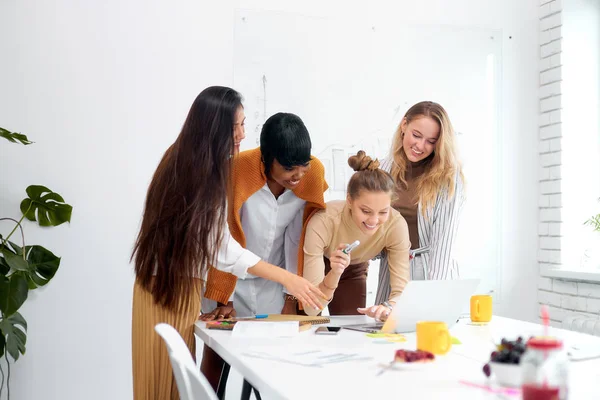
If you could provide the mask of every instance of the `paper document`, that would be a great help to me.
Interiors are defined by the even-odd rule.
[[[237,321],[231,334],[236,337],[266,338],[285,337],[292,337],[298,335],[299,331],[299,322],[297,321],[275,322],[259,321]]]
[[[286,351],[281,349],[274,352],[272,348],[251,348],[241,354],[249,357],[281,362],[309,367],[322,367],[328,364],[332,364],[370,360],[373,357],[362,352],[350,349],[338,349],[332,350],[316,349],[291,349]]]

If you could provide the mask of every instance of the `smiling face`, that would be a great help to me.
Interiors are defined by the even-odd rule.
[[[375,192],[361,190],[358,195],[353,200],[349,195],[347,198],[347,204],[350,209],[352,219],[362,232],[368,235],[374,235],[378,228],[388,220],[390,214],[391,200],[391,193],[379,191]]]
[[[239,153],[241,141],[246,137],[245,132],[245,115],[243,107],[239,107],[236,113],[234,121],[233,140],[234,138],[234,150],[233,154],[237,155]]]
[[[269,179],[277,184],[277,185],[286,189],[292,190],[296,188],[305,174],[307,173],[310,168],[310,163],[308,163],[291,167],[286,167],[282,165],[274,158],[269,175]]]
[[[429,156],[434,152],[440,133],[440,127],[438,123],[429,117],[422,116],[411,120],[409,124],[405,118],[401,124],[401,129],[403,133],[402,145],[407,158],[412,162],[417,162],[423,160]]]

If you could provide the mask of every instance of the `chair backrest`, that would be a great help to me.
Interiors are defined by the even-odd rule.
[[[171,326],[165,323],[161,323],[155,326],[155,330],[164,340],[166,344],[175,378],[181,400],[218,400],[216,394],[206,378],[200,371],[193,359],[191,354],[186,344],[178,332]]]
[[[571,315],[563,320],[561,326],[562,328],[592,335],[600,336],[600,320],[595,318],[578,315]]]

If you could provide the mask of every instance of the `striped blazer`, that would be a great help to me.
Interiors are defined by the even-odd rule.
[[[426,210],[425,217],[422,212],[422,204],[418,203],[418,219],[419,249],[411,250],[411,254],[419,254],[425,267],[426,279],[442,280],[449,279],[459,279],[458,265],[452,256],[453,252],[453,246],[459,222],[461,210],[464,202],[464,184],[457,170],[455,181],[454,196],[448,200],[446,189],[439,193],[435,205]],[[384,159],[380,167],[387,172],[391,171],[392,159]],[[382,285],[389,286],[389,274],[383,274],[388,276],[387,281],[380,279],[378,293],[378,298]],[[384,256],[380,267],[387,267]]]

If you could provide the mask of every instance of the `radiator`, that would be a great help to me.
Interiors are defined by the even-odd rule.
[[[600,319],[596,318],[578,315],[571,315],[566,318],[562,321],[561,328],[593,335],[600,336]]]

